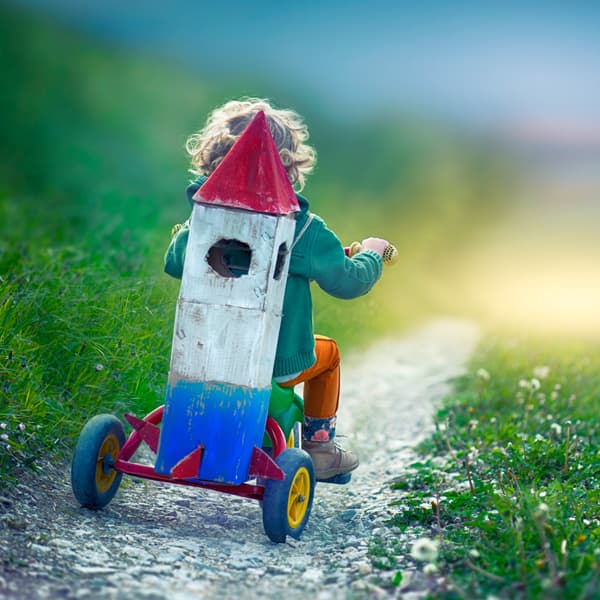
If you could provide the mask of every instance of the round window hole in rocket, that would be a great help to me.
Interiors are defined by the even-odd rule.
[[[210,247],[206,256],[206,260],[210,267],[218,274],[223,277],[232,278],[237,278],[248,275],[252,257],[252,250],[248,244],[236,239],[228,239],[222,238]]]

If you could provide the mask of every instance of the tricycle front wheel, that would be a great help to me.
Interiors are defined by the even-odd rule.
[[[76,498],[82,506],[94,509],[98,509],[107,505],[113,498],[120,484],[122,474],[116,471],[114,466],[121,448],[125,442],[125,434],[123,426],[119,420],[112,415],[103,414],[93,417],[82,430],[74,451],[71,470],[71,480],[73,492]]]
[[[283,480],[266,480],[263,501],[263,525],[268,536],[273,542],[284,543],[287,535],[299,538],[308,520],[313,500],[315,483],[313,463],[309,456],[305,451],[295,448],[283,450],[276,460],[276,464],[283,470],[285,476]]]

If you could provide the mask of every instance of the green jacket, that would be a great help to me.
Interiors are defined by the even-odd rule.
[[[341,299],[350,299],[366,294],[381,276],[382,260],[376,252],[369,250],[361,252],[351,259],[345,256],[344,249],[338,237],[329,229],[320,217],[313,215],[312,221],[293,248],[283,303],[283,312],[276,353],[273,376],[279,377],[300,372],[311,366],[315,361],[310,281],[314,280],[326,293]],[[165,255],[165,272],[174,277],[181,279],[190,223],[186,222],[173,238]],[[296,237],[302,229],[309,217],[307,200],[301,195],[296,194],[301,210],[296,215]],[[207,178],[201,177],[187,188],[188,199],[192,202],[191,198]]]

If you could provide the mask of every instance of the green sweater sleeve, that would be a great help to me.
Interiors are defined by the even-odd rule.
[[[164,271],[168,274],[176,278],[181,279],[183,271],[183,267],[185,260],[185,256],[189,232],[189,220],[184,223],[179,231],[172,238],[165,255],[165,262]]]
[[[335,234],[321,221],[317,225],[317,229],[312,249],[310,253],[311,276],[326,293],[341,299],[351,299],[365,294],[370,291],[381,275],[382,259],[375,251],[367,250],[359,253],[352,258],[346,257],[342,244]]]

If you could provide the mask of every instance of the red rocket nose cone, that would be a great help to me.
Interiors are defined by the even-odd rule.
[[[272,214],[285,214],[299,210],[299,205],[269,128],[264,112],[259,111],[216,169],[193,197],[196,202],[214,204]]]

